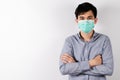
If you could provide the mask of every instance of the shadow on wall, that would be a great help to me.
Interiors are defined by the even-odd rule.
[[[103,25],[100,27],[102,27],[102,31],[110,37],[113,49],[114,63],[115,67],[114,68],[114,73],[111,79],[110,77],[109,80],[119,80],[119,78],[120,78],[118,74],[119,74],[120,70],[119,65],[120,65],[119,60],[120,62],[119,58],[120,54],[120,37],[119,39],[120,35],[120,5],[119,7],[113,6],[103,6],[103,7],[98,9],[99,24]]]

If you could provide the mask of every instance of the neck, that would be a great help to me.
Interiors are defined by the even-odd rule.
[[[85,33],[81,31],[80,34],[84,41],[85,41],[89,42],[91,39],[93,35],[94,31],[93,30],[89,33]]]

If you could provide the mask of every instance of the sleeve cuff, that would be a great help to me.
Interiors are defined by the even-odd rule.
[[[83,71],[90,70],[90,68],[89,61],[82,61],[81,63],[80,61],[81,66],[80,69],[81,67]]]

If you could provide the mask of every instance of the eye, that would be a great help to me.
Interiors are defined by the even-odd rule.
[[[91,16],[89,16],[88,19],[89,20],[93,19],[93,17]]]
[[[81,16],[79,18],[80,20],[84,20],[85,18]]]

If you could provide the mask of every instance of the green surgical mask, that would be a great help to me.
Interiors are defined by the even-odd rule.
[[[92,31],[94,27],[94,20],[80,20],[78,23],[78,28],[82,31],[86,33],[88,33]]]

